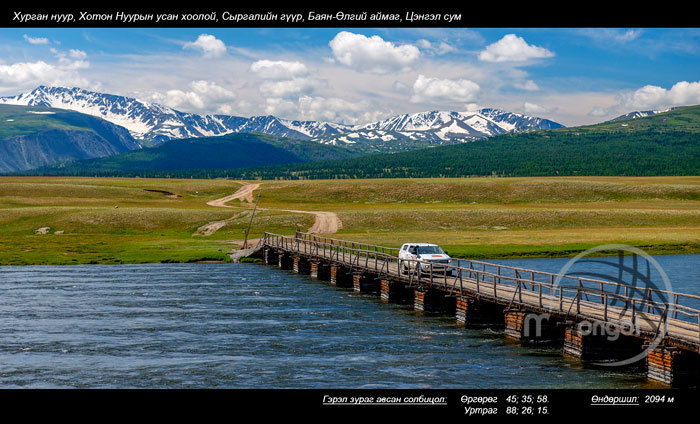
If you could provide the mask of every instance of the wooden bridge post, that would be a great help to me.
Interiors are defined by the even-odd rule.
[[[293,263],[293,270],[295,273],[307,275],[310,274],[310,263],[308,259],[298,254],[294,256]]]
[[[278,262],[277,251],[274,249],[269,247],[265,247],[263,255],[264,255],[264,262],[268,265],[277,264]]]
[[[505,307],[496,303],[490,302],[471,296],[457,296],[456,303],[455,317],[458,323],[467,327],[481,327],[485,326],[494,327],[500,327],[504,326],[503,315]]]
[[[391,279],[382,279],[380,283],[380,289],[381,301],[385,303],[392,303],[409,304],[413,303],[414,290],[407,288],[405,283]]]
[[[287,270],[291,270],[293,266],[293,260],[291,256],[288,252],[280,250],[277,255],[278,257],[278,265],[280,269]]]
[[[380,288],[379,280],[375,274],[364,272],[353,272],[353,287],[355,292],[362,293],[378,293]]]
[[[445,314],[454,316],[456,307],[456,298],[447,294],[447,292],[432,288],[416,288],[414,291],[414,309],[429,314]]]
[[[310,277],[315,279],[326,280],[330,280],[330,269],[329,264],[320,260],[312,260],[310,264]]]
[[[504,312],[505,322],[505,335],[509,338],[517,340],[524,344],[555,344],[564,341],[564,329],[560,320],[548,314],[544,314],[520,310],[510,310],[506,309]]]
[[[700,354],[690,351],[662,345],[659,345],[649,351],[646,357],[646,374],[648,378],[674,386],[691,386],[700,384]],[[649,347],[650,342],[646,341],[644,345],[645,349]]]
[[[591,323],[583,322],[567,322],[565,326],[563,353],[566,355],[576,357],[582,360],[606,361],[623,360],[631,358],[639,354],[643,351],[641,338],[619,334],[607,334],[604,329],[604,326],[595,322]],[[637,366],[642,365],[638,363]]]
[[[352,275],[347,268],[341,265],[333,262],[330,266],[330,284],[335,285],[339,287],[353,287],[353,280]]]

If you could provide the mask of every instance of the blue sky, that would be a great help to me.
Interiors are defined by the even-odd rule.
[[[658,109],[700,103],[700,28],[267,28],[0,28],[0,96],[15,95],[42,84],[78,87],[139,98],[189,112],[247,116],[270,114],[286,118],[351,123],[365,123],[395,115],[430,110],[466,111],[487,106],[550,119],[569,126],[597,123],[634,110]]]

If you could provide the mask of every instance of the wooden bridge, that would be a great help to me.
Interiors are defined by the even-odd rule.
[[[623,365],[644,367],[648,378],[679,386],[696,385],[700,379],[700,297],[652,288],[642,288],[615,282],[544,272],[477,261],[455,259],[447,265],[416,260],[408,261],[398,259],[398,249],[335,239],[298,232],[293,236],[265,233],[255,251],[266,263],[324,280],[341,287],[352,287],[356,292],[378,294],[384,302],[406,303],[425,313],[450,314],[461,324],[467,326],[498,326],[504,328],[506,335],[525,344],[560,343],[564,354],[602,365]]]

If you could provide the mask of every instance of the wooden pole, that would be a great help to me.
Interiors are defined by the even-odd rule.
[[[247,242],[250,229],[252,225],[253,219],[257,208],[258,202],[260,198],[261,192],[261,188],[258,193],[257,197],[248,227],[245,233],[245,237],[243,247],[243,249],[247,248]]]

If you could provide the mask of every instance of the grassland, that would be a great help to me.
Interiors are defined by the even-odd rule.
[[[296,228],[307,229],[313,224],[313,215],[284,212],[277,209],[336,212],[343,226],[334,237],[396,247],[407,241],[439,242],[452,256],[475,258],[534,256],[568,256],[604,243],[624,243],[639,247],[650,253],[700,253],[700,177],[564,177],[560,178],[506,178],[262,181],[260,208],[253,222],[251,237],[258,237],[265,231],[292,234]],[[227,204],[233,208],[208,207],[205,202],[230,195],[241,187],[241,182],[226,180],[46,177],[4,177],[0,179],[0,265],[225,261],[230,250],[240,246],[249,222],[252,204],[236,200]],[[227,224],[209,236],[197,235],[197,229],[209,222],[227,220]],[[46,234],[37,234],[38,229],[47,227]]]

